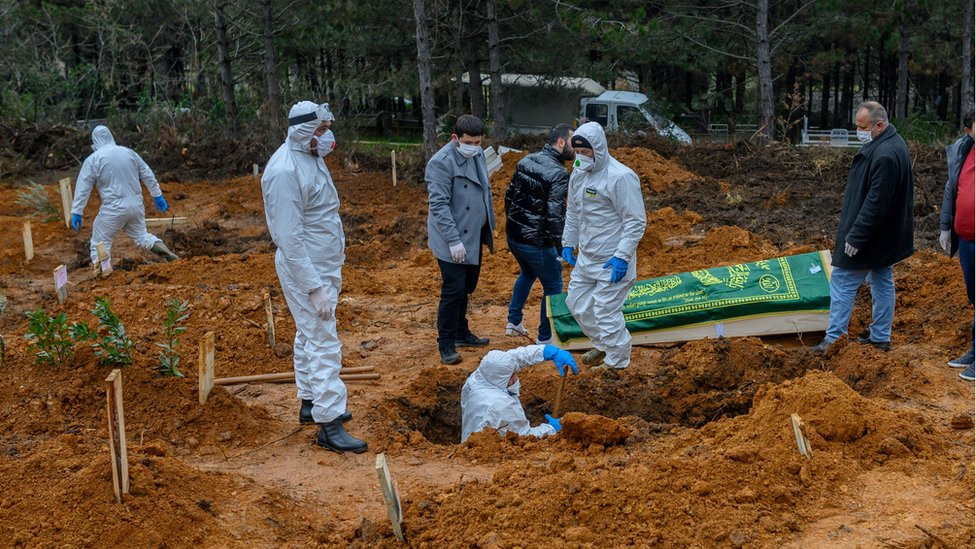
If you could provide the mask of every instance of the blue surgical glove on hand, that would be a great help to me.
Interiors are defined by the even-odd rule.
[[[71,221],[71,225],[74,230],[77,231],[82,227],[82,215],[78,214],[72,214]]]
[[[551,344],[546,344],[544,350],[544,359],[553,361],[560,375],[565,378],[566,366],[570,367],[574,374],[578,374],[578,368],[572,356],[569,352],[559,348]]]
[[[161,194],[159,197],[153,197],[155,208],[159,211],[165,213],[168,208],[168,204]]]
[[[573,253],[573,248],[567,246],[562,249],[561,255],[563,259],[571,266],[576,266],[576,259]]]
[[[616,283],[622,280],[628,271],[628,262],[617,257],[613,257],[603,265],[603,269],[612,268],[610,279],[610,283]]]
[[[552,426],[558,433],[561,429],[561,424],[559,418],[555,418],[548,414],[545,414],[545,418],[548,424]]]

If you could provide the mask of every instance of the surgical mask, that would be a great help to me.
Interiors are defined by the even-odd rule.
[[[856,130],[857,137],[858,141],[864,144],[870,143],[873,139],[872,135],[870,130]]]
[[[459,142],[458,147],[460,154],[466,158],[472,158],[477,155],[482,151],[481,147],[479,145],[465,144]]]
[[[594,159],[588,156],[576,154],[576,159],[574,163],[574,168],[580,170],[584,172],[591,172],[595,166]]]
[[[327,130],[323,135],[317,138],[318,144],[317,149],[318,155],[324,158],[334,150],[336,142],[334,135],[331,130]]]
[[[519,396],[520,390],[520,380],[517,380],[515,383],[507,387],[508,393],[514,396]]]

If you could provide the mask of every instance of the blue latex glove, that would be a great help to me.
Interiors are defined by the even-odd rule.
[[[561,424],[559,418],[555,418],[548,414],[545,414],[545,418],[548,424],[552,426],[558,433],[561,429]]]
[[[561,349],[551,344],[546,344],[544,350],[544,359],[553,361],[560,375],[565,378],[566,366],[570,367],[574,374],[578,374],[578,368],[571,354],[567,351]]]
[[[71,225],[74,230],[77,231],[82,227],[82,216],[79,214],[72,214],[71,221]]]
[[[610,283],[616,283],[622,280],[628,271],[628,262],[617,257],[613,257],[603,265],[603,269],[612,268],[610,279]]]
[[[153,198],[155,207],[159,211],[165,213],[168,208],[168,204],[162,195]]]
[[[562,258],[571,266],[576,266],[576,259],[573,253],[573,247],[564,247],[561,254]]]

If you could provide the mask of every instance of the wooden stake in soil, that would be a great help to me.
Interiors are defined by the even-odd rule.
[[[107,251],[103,242],[99,241],[96,245],[97,264],[94,268],[96,274],[100,274],[101,277],[106,277],[112,272],[111,259]]]
[[[59,183],[59,188],[66,228],[70,229],[71,211],[73,200],[73,196],[71,188],[71,178],[62,178]]]
[[[392,179],[394,188],[397,185],[397,178],[396,155],[396,151],[394,148],[391,152]]]
[[[556,397],[555,402],[552,413],[553,417],[557,418],[561,417],[560,414],[562,407],[562,398],[564,390],[568,377],[568,373],[569,367],[567,366],[564,371],[564,375],[559,386]]]
[[[214,385],[214,359],[215,353],[214,332],[207,332],[199,343],[198,377],[199,381],[199,400],[200,404],[205,404],[210,393]]]
[[[66,266],[62,264],[57,267],[54,271],[54,283],[57,299],[59,304],[63,304],[66,300],[68,291],[67,290],[68,278]]]
[[[147,229],[148,228],[171,226],[180,224],[184,224],[188,222],[188,217],[173,217],[165,218],[147,218],[145,221]]]
[[[269,291],[265,290],[263,297],[267,320],[267,333],[270,347],[275,348],[275,333],[274,318],[270,294]]]
[[[213,379],[213,385],[229,385],[245,383],[270,382],[293,382],[295,378],[294,372],[283,372],[279,373],[261,374],[220,378]],[[346,368],[340,369],[340,379],[347,380],[366,380],[379,379],[381,375],[373,373],[374,369],[371,365],[362,367]]]
[[[805,433],[803,420],[798,415],[794,413],[790,417],[799,452],[808,459],[812,459],[812,452],[809,441],[806,436]]]
[[[26,261],[30,261],[34,256],[34,250],[32,234],[31,223],[29,220],[23,221],[23,230],[22,228],[24,246]]]
[[[252,163],[252,171],[254,176],[257,177],[259,176],[259,168],[258,164],[254,163],[253,165]]]
[[[406,541],[403,533],[402,524],[402,509],[398,492],[395,484],[392,478],[383,453],[379,453],[376,457],[376,469],[382,493],[386,504],[388,515],[391,521],[394,534],[399,541],[405,543]]]
[[[129,493],[129,482],[123,402],[122,385],[122,374],[120,369],[114,369],[105,380],[107,403],[108,429],[113,481],[113,487],[117,503],[122,503],[124,495]]]

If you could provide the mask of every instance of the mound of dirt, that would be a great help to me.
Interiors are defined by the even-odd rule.
[[[610,446],[624,443],[631,434],[629,430],[617,421],[601,416],[584,414],[576,412],[572,412],[564,415],[561,421],[562,428],[560,432],[566,438],[586,446],[593,444],[604,446]]]
[[[696,179],[699,177],[686,170],[680,163],[673,159],[667,159],[651,149],[635,147],[622,147],[611,151],[611,155],[636,173],[639,177],[642,188],[657,193],[666,192],[674,183]]]

